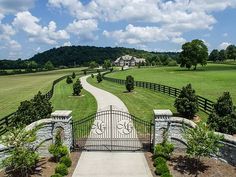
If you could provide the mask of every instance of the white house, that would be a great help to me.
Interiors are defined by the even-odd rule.
[[[114,63],[115,63],[116,66],[130,66],[128,67],[132,66],[135,66],[139,63],[145,62],[144,63],[147,61],[143,58],[137,58],[129,55],[125,55],[123,56],[122,56],[116,59]]]

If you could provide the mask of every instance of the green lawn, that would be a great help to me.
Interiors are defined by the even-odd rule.
[[[96,78],[93,78],[93,80],[90,76],[87,80],[89,83],[99,88],[103,89],[112,93],[118,97],[124,102],[128,109],[131,114],[135,115],[135,116],[143,119],[149,121],[153,119],[153,109],[170,109],[173,113],[174,111],[175,114],[176,110],[173,105],[174,101],[174,98],[172,97],[146,89],[140,88],[135,88],[135,89],[134,93],[124,93],[125,89],[125,85],[120,85],[112,82],[106,81],[102,81],[99,85],[96,81]],[[204,112],[199,112],[199,115],[204,119],[202,120],[206,120],[207,116]]]
[[[44,72],[42,72],[27,74],[12,75],[6,76],[0,76],[0,84],[1,82],[0,91],[0,118],[1,118],[15,111],[19,105],[21,101],[27,100],[32,98],[38,91],[42,91],[44,93],[50,89],[53,81],[54,80],[58,78],[67,74],[71,74],[74,70],[74,72],[78,72],[82,69],[85,69],[83,68],[72,68],[70,69],[66,69]]]
[[[96,112],[97,108],[97,104],[95,98],[88,92],[83,89],[81,95],[82,96],[72,96],[72,94],[73,84],[67,84],[65,80],[66,79],[64,79],[56,85],[54,94],[51,100],[53,106],[53,110],[72,110],[73,121],[74,120],[78,120],[86,117]],[[77,78],[73,80],[75,81]]]
[[[175,87],[177,88],[181,88],[189,83],[191,83],[194,89],[196,90],[197,94],[201,95],[213,101],[214,101],[225,91],[229,91],[233,98],[234,103],[236,104],[236,65],[218,64],[209,64],[204,67],[199,66],[196,71],[188,70],[178,67],[166,67],[144,68],[136,68],[120,72],[108,74],[107,76],[117,78],[124,79],[128,75],[132,75],[135,80],[153,82]]]

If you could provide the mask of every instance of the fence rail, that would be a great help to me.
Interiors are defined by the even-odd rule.
[[[0,135],[2,135],[8,131],[8,127],[15,126],[13,125],[18,123],[13,120],[15,112],[12,113],[0,119]],[[64,79],[68,76],[69,76],[71,75],[67,75],[63,76],[53,81],[51,89],[45,94],[44,95],[45,99],[50,100],[52,98],[54,91],[54,89],[55,85]],[[89,70],[88,69],[87,74],[89,74],[97,72],[98,71]],[[77,75],[82,75],[84,70],[82,70],[82,71],[76,74]],[[103,71],[102,69],[101,71]]]
[[[137,87],[139,87],[148,89],[168,95],[176,98],[177,97],[179,96],[181,90],[177,88],[172,87],[160,84],[148,82],[140,81],[135,81],[134,84]],[[213,106],[214,102],[203,97],[198,95],[198,104],[200,109],[208,114],[210,114],[212,111]],[[110,73],[108,72],[106,73],[104,73],[103,76],[104,80],[117,83],[123,85],[125,84],[125,80],[114,78],[107,77],[106,74]]]

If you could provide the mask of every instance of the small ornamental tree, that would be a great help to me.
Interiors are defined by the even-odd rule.
[[[85,71],[84,69],[84,75],[88,74],[87,73],[86,69]]]
[[[22,128],[13,128],[8,131],[5,135],[1,136],[0,143],[11,149],[8,153],[8,156],[2,162],[2,166],[6,168],[7,169],[11,169],[10,173],[12,173],[12,176],[24,177],[28,176],[32,172],[34,167],[36,167],[36,163],[38,162],[39,158],[37,151],[36,153],[36,149],[28,145],[36,140],[36,132],[38,129],[38,127],[28,131],[21,127]]]
[[[130,92],[133,90],[134,90],[134,78],[130,75],[126,77],[126,82],[125,83],[127,91]]]
[[[69,84],[73,83],[73,81],[71,77],[69,76],[67,76],[66,81],[67,84]]]
[[[210,128],[214,129],[216,131],[228,134],[236,134],[236,113],[234,105],[233,107],[233,102],[229,92],[224,92],[222,96],[221,96],[213,106],[213,110],[211,114],[210,114],[207,122]]]
[[[61,158],[68,155],[68,151],[67,147],[63,145],[62,137],[61,136],[62,130],[58,129],[60,130],[57,130],[55,137],[55,141],[54,144],[50,145],[49,150],[48,148],[49,152],[53,155],[55,161],[58,162],[59,162],[60,158]]]
[[[91,74],[91,78],[94,78],[94,74]]]
[[[102,76],[100,72],[99,71],[97,75],[96,79],[97,77],[97,82],[99,83],[103,80]]]
[[[174,105],[179,113],[183,116],[189,119],[193,118],[196,113],[197,113],[199,109],[198,108],[198,99],[194,89],[192,89],[191,84],[189,84],[185,87],[183,87],[179,95],[176,99]]]
[[[73,95],[75,95],[79,96],[80,95],[81,91],[83,88],[81,83],[79,79],[73,84]]]
[[[76,77],[76,76],[75,72],[73,72],[71,77],[73,78],[71,79],[75,79]]]
[[[219,151],[219,148],[223,145],[221,145],[220,141],[223,140],[223,136],[221,136],[213,132],[208,130],[206,125],[202,124],[198,126],[197,126],[194,128],[184,128],[183,135],[187,142],[187,151],[186,151],[189,156],[194,158],[195,165],[196,171],[196,176],[198,175],[199,163],[200,161],[201,163],[201,157],[209,157],[213,155],[217,155]]]

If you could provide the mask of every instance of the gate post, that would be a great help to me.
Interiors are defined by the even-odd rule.
[[[163,134],[165,130],[168,130],[169,126],[169,118],[173,115],[171,111],[167,109],[166,110],[162,109],[162,110],[160,109],[158,110],[154,110],[154,130],[153,135],[154,139],[153,142],[154,148],[156,144],[162,143],[163,139]]]
[[[62,129],[63,131],[63,135],[62,140],[63,138],[63,144],[70,150],[73,146],[73,141],[72,134],[73,136],[72,123],[72,114],[71,116],[72,111],[68,110],[57,110],[51,114],[51,116],[55,123],[54,122],[54,126],[52,130],[53,132],[53,142],[55,142],[55,136],[58,129]]]

